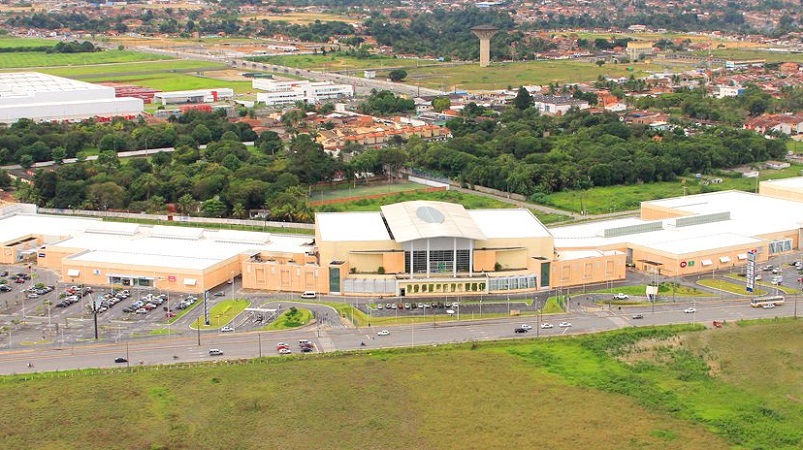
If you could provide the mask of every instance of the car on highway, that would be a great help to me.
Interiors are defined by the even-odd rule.
[[[288,348],[282,348],[278,350],[279,354],[291,354],[292,352],[292,350]]]
[[[523,324],[519,327],[527,330],[531,330],[532,328],[532,326],[528,324]]]
[[[632,317],[632,319],[636,320],[645,318],[644,317],[643,314],[634,314]]]
[[[212,356],[219,356],[223,355],[223,352],[221,350],[214,348],[216,349],[210,349],[209,351],[209,355]]]
[[[559,323],[559,327],[565,328],[573,326],[572,325],[572,324],[564,321]]]
[[[629,295],[628,295],[624,293],[618,293],[613,296],[614,300],[624,300],[629,299]]]
[[[129,361],[125,358],[121,357],[116,357],[114,361],[116,363],[126,363]]]
[[[684,308],[684,313],[695,313],[696,311],[696,309],[692,307],[690,307],[685,309]]]
[[[233,327],[226,325],[228,326],[224,326],[219,330],[222,332],[233,332],[235,331]]]
[[[309,299],[313,299],[317,298],[317,293],[314,291],[306,291],[301,294],[301,298]]]
[[[514,333],[527,333],[528,331],[529,330],[519,327],[518,327],[514,329]]]
[[[376,334],[379,336],[388,336],[390,334],[389,330],[383,329]]]
[[[312,352],[313,351],[313,347],[311,346],[303,346],[305,347],[301,347],[301,352],[304,353]]]
[[[550,323],[545,323],[547,322],[543,323],[540,326],[541,329],[549,329],[553,328],[553,325]]]
[[[282,342],[278,342],[276,348],[277,346],[277,350],[285,349],[289,349],[289,344]]]
[[[777,306],[773,303],[769,303],[762,306],[763,309],[771,309],[776,307]]]
[[[221,291],[217,292],[212,295],[216,297],[221,297],[226,295],[225,292]]]

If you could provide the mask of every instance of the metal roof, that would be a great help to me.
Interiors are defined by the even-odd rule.
[[[450,237],[482,240],[487,239],[476,222],[462,205],[442,202],[424,201],[412,201],[383,206],[380,209],[396,242],[406,242],[421,239],[443,237]]]

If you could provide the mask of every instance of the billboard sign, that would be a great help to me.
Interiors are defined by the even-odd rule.
[[[746,279],[746,292],[753,292],[755,287],[756,265],[756,251],[749,251],[747,254]]]

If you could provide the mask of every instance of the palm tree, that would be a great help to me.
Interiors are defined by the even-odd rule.
[[[247,212],[243,205],[240,203],[238,203],[233,206],[232,215],[234,217],[238,219],[243,219],[247,216]]]

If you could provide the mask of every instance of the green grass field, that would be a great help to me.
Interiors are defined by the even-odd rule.
[[[428,188],[426,186],[418,183],[406,181],[399,181],[391,184],[387,183],[378,183],[367,185],[358,185],[354,187],[350,184],[345,184],[337,186],[333,189],[312,191],[310,197],[310,201],[322,201],[379,194],[387,194]]]
[[[194,322],[190,327],[194,329],[200,328],[202,330],[218,329],[226,325],[250,305],[250,301],[243,299],[233,299],[231,300],[225,300],[213,306],[209,311],[209,325],[203,324],[203,315],[199,316],[198,320]]]
[[[207,61],[189,60],[162,60],[156,61],[149,60],[136,62],[111,64],[100,66],[80,66],[38,69],[39,72],[62,76],[82,79],[86,77],[95,78],[101,78],[113,76],[138,75],[149,75],[157,73],[186,72],[203,72],[227,69],[226,65]]]
[[[30,47],[54,46],[60,41],[52,39],[32,38],[1,37],[0,38],[0,48]]]
[[[220,88],[224,87],[234,89],[235,93],[241,94],[254,91],[250,81],[226,81],[214,78],[182,73],[158,73],[149,75],[135,75],[99,76],[98,77],[88,76],[82,77],[82,80],[90,82],[111,81],[138,85],[165,91],[167,91]]]
[[[7,449],[142,449],[246,448],[321,449],[503,449],[531,447],[538,443],[555,449],[638,450],[800,449],[803,444],[802,380],[803,335],[798,321],[775,321],[701,331],[701,327],[632,328],[598,335],[491,343],[481,343],[402,350],[375,350],[322,356],[314,355],[269,358],[245,363],[220,363],[85,371],[0,377],[0,447]]]
[[[4,53],[0,59],[0,69],[49,67],[60,66],[125,63],[139,61],[153,61],[169,59],[168,57],[130,51],[112,50],[94,53],[78,53],[74,54],[58,53],[51,54],[36,52]]]
[[[480,68],[478,64],[444,67],[432,67],[408,68],[407,84],[415,84],[420,82],[421,86],[447,90],[458,89],[504,89],[510,86],[514,88],[523,85],[546,84],[554,82],[569,83],[593,81],[600,75],[618,77],[634,75],[636,77],[646,76],[649,71],[661,71],[661,66],[643,63],[623,64],[606,64],[601,67],[589,62],[568,61],[540,61],[509,63],[493,63],[487,68]],[[378,78],[387,74],[377,74]],[[628,71],[632,67],[634,71]]]
[[[566,191],[549,194],[547,205],[568,211],[579,212],[582,207],[588,214],[597,214],[639,209],[641,201],[646,201],[681,196],[685,194],[690,195],[713,191],[738,190],[749,192],[757,192],[757,182],[766,180],[779,179],[799,176],[803,166],[794,163],[790,168],[782,170],[762,170],[758,179],[740,177],[736,178],[722,177],[723,182],[719,184],[702,185],[695,179],[691,177],[681,177],[678,181],[604,187],[597,187],[584,191]],[[713,175],[706,178],[713,178],[717,176]]]
[[[274,64],[304,69],[309,69],[319,71],[334,71],[353,70],[376,69],[380,70],[389,67],[408,67],[427,64],[438,64],[438,62],[432,60],[399,58],[379,57],[367,59],[360,59],[353,57],[338,55],[318,55],[292,55],[274,56],[259,60],[269,64]]]

